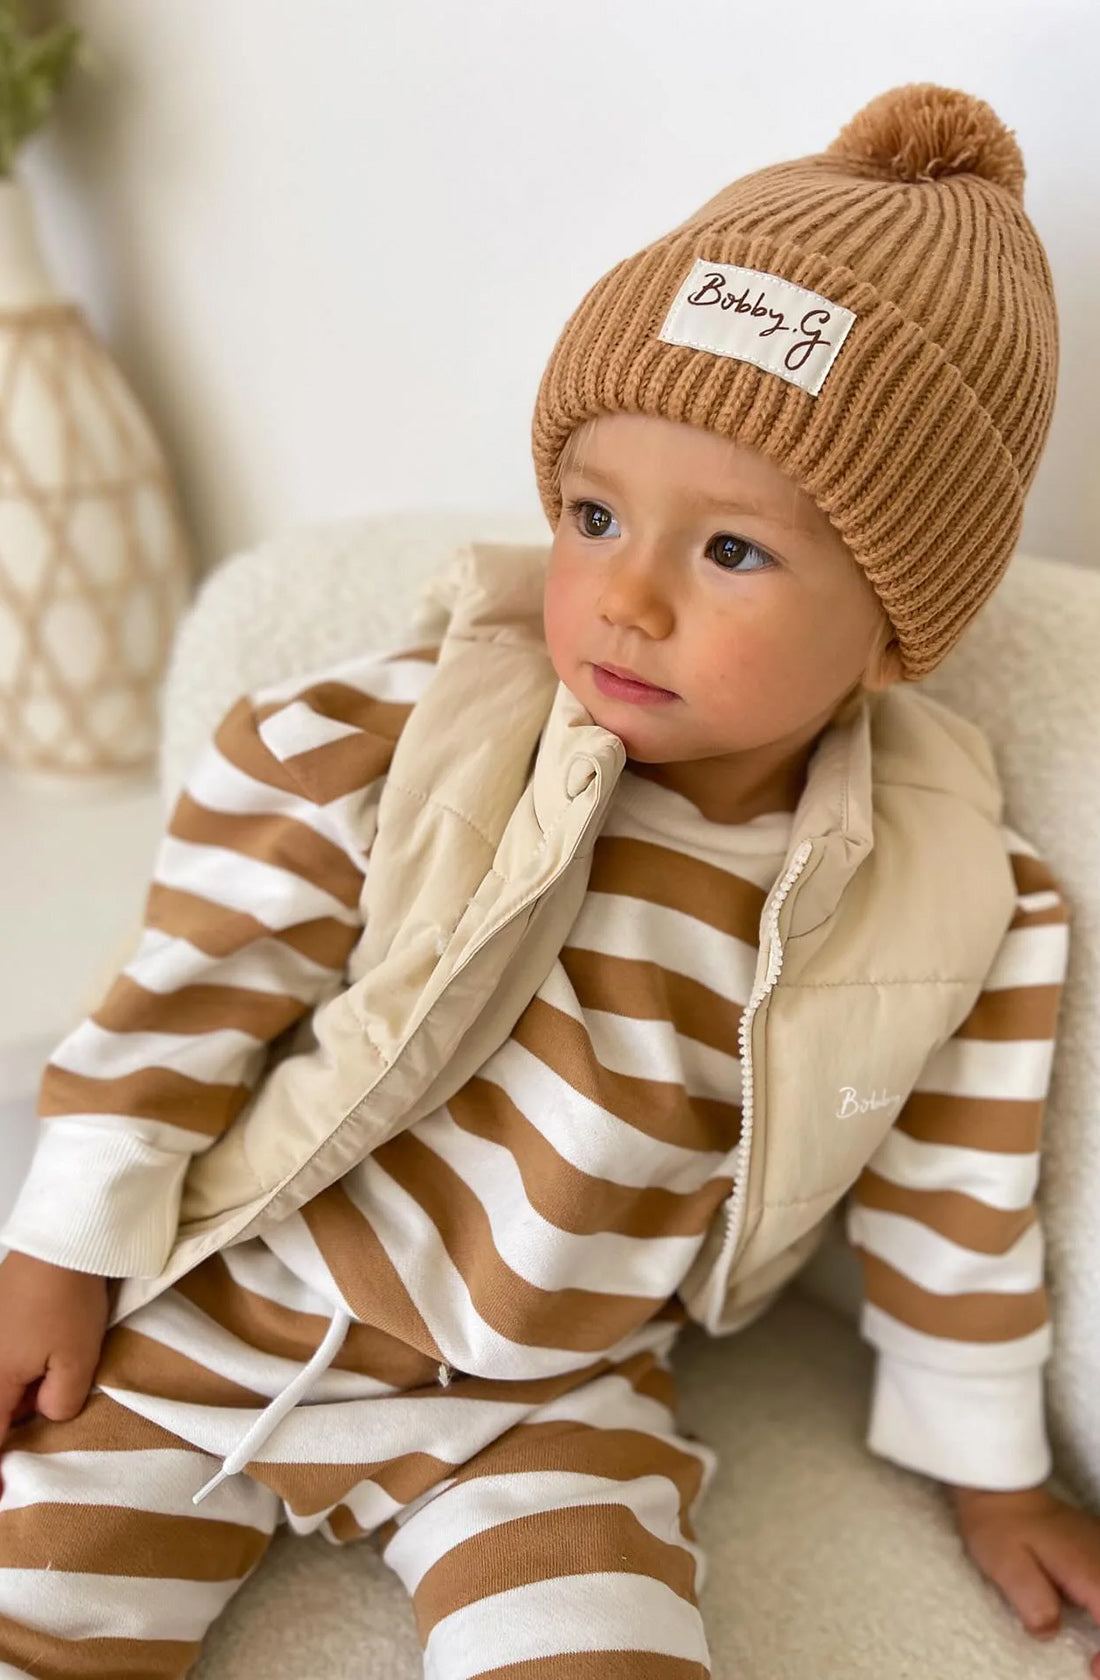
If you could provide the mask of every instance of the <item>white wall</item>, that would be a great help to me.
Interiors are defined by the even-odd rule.
[[[1092,278],[1100,266],[1100,109],[1093,72],[1100,59],[1100,8],[1091,0],[832,0],[832,4],[735,0],[462,0],[68,0],[67,13],[85,26],[99,62],[68,91],[51,129],[28,152],[25,167],[56,276],[82,302],[144,398],[168,447],[205,564],[283,524],[402,505],[538,507],[528,447],[530,415],[540,374],[561,326],[588,286],[616,261],[670,227],[731,178],[766,163],[821,149],[868,98],[903,81],[934,80],[980,94],[1016,132],[1029,170],[1026,203],[1049,252],[1061,308],[1064,366],[1051,440],[1030,500],[1023,546],[1091,564],[1099,525],[1100,344],[1092,328]]]

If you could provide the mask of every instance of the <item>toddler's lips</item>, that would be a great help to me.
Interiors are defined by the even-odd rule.
[[[600,692],[612,697],[628,700],[640,704],[658,704],[670,702],[678,698],[675,693],[633,678],[624,676],[606,667],[593,663],[593,680]]]

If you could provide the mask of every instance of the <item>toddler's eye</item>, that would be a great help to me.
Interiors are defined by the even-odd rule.
[[[724,533],[712,538],[707,550],[714,550],[716,562],[722,570],[733,571],[740,569],[741,560],[754,554],[764,564],[745,567],[750,571],[766,569],[774,563],[764,551],[746,540],[728,533]]]
[[[592,510],[598,519],[614,521],[614,516],[603,506],[590,500],[580,499],[568,503],[568,510],[574,517],[583,535],[590,537],[607,535],[606,523],[596,529],[592,529],[586,510]]]

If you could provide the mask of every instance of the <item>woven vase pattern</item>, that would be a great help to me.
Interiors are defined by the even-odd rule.
[[[0,313],[0,760],[23,769],[79,774],[134,768],[151,762],[157,749],[159,692],[176,624],[190,594],[192,568],[183,527],[161,449],[131,389],[77,306],[62,302]]]

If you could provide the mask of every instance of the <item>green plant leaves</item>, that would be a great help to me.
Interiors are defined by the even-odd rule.
[[[0,176],[10,175],[18,148],[44,123],[71,68],[80,37],[78,28],[61,23],[32,36],[27,33],[23,0],[0,0]]]

